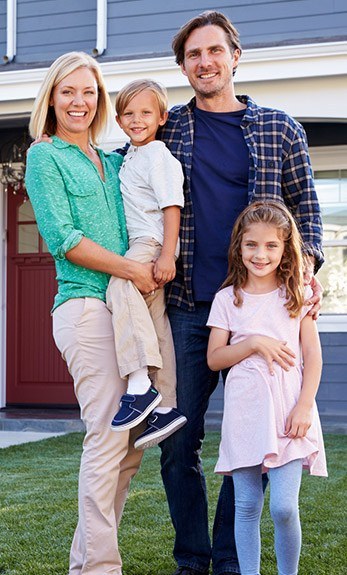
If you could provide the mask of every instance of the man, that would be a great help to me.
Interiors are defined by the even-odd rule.
[[[214,523],[212,551],[208,530],[206,486],[199,455],[204,437],[204,419],[210,396],[217,384],[218,377],[207,368],[206,355],[209,332],[206,323],[213,297],[227,274],[227,250],[233,225],[237,216],[248,203],[258,199],[273,199],[284,202],[295,217],[302,234],[310,279],[323,260],[321,249],[322,228],[319,207],[313,184],[305,134],[301,126],[283,112],[258,107],[248,96],[235,96],[233,77],[241,55],[241,47],[237,30],[222,13],[208,11],[194,18],[182,27],[173,40],[173,48],[177,61],[195,91],[195,97],[186,105],[174,107],[159,135],[182,164],[185,175],[185,203],[181,223],[181,256],[177,266],[177,276],[168,289],[168,311],[174,338],[177,363],[177,391],[178,407],[188,418],[187,425],[162,443],[162,474],[174,527],[176,532],[174,554],[178,567],[174,575],[208,575],[211,556],[214,575],[222,575],[239,573],[233,530],[234,499],[232,478],[224,477]],[[314,300],[313,317],[318,315],[321,288],[313,278]],[[289,357],[279,363],[284,367],[291,362]]]

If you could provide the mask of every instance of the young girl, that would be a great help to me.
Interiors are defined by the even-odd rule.
[[[327,476],[323,440],[315,398],[321,375],[321,350],[315,321],[307,314],[311,306],[305,305],[311,294],[310,288],[304,288],[303,263],[300,236],[292,217],[284,205],[274,202],[256,202],[247,207],[236,220],[231,239],[228,276],[214,300],[208,322],[211,329],[208,351],[208,364],[213,371],[230,368],[225,387],[225,401],[219,457],[215,471],[233,477],[235,492],[235,536],[241,575],[260,575],[260,520],[263,503],[262,473],[267,470],[270,482],[270,508],[275,530],[275,548],[279,575],[297,575],[301,543],[301,532],[298,504],[302,468],[308,469],[311,475]]]

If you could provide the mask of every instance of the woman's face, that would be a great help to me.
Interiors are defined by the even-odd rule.
[[[57,121],[56,136],[70,140],[77,136],[88,132],[96,113],[98,101],[98,91],[96,78],[91,70],[82,66],[67,76],[58,84],[53,89],[50,105],[53,105]]]

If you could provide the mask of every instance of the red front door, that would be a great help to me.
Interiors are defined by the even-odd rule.
[[[57,287],[55,277],[54,262],[39,234],[30,202],[22,192],[13,193],[13,189],[8,189],[8,239],[7,264],[7,405],[21,404],[62,406],[76,404],[71,378],[52,337],[52,325],[50,313]]]

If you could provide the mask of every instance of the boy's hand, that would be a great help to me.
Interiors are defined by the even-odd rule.
[[[163,287],[166,283],[175,278],[176,272],[175,258],[171,256],[168,256],[162,253],[158,258],[154,264],[154,277],[156,281],[159,285],[159,287]]]
[[[296,406],[292,410],[287,419],[285,428],[284,433],[290,438],[301,438],[306,436],[308,430],[311,426],[312,422],[312,407],[302,405],[298,402]]]

